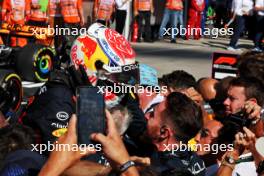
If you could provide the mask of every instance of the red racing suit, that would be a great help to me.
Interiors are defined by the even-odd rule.
[[[194,39],[200,39],[201,33],[201,25],[202,13],[205,7],[205,1],[203,0],[190,0],[190,4],[188,12],[188,17],[187,30],[186,39],[188,40],[191,34],[192,35],[194,36]],[[195,28],[197,29],[192,29]]]

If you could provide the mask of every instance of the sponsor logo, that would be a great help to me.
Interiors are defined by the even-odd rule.
[[[107,40],[101,39],[99,39],[99,43],[105,53],[109,58],[111,63],[115,65],[117,64],[119,65],[120,60],[118,56],[113,52],[112,51],[110,48],[109,44],[105,41]]]
[[[67,132],[67,128],[63,128],[55,130],[52,132],[52,135],[56,137],[60,137]]]
[[[120,67],[109,67],[111,71],[111,73],[118,73],[122,72],[122,68]]]
[[[41,87],[38,93],[38,95],[40,95],[46,92],[47,91],[47,87],[46,86],[42,86],[44,87]]]
[[[62,120],[60,121],[64,121],[68,119],[69,117],[68,113],[64,112],[65,111],[61,111],[56,114],[57,119]]]
[[[139,65],[135,64],[131,64],[133,65],[126,65],[122,67],[122,70],[126,72],[129,71],[134,70],[139,68]]]
[[[68,126],[68,122],[65,126],[65,124],[54,123],[54,121],[51,125],[52,127],[59,128],[67,128]]]
[[[237,63],[237,58],[233,57],[230,57],[226,56],[228,57],[222,56],[220,56],[216,61],[215,59],[214,64],[226,64],[233,65]]]

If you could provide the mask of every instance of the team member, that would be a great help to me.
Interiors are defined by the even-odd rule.
[[[228,21],[228,1],[226,0],[223,0],[219,1],[215,1],[215,27],[220,29],[224,27],[223,24],[226,24]]]
[[[142,23],[144,19],[145,21],[145,42],[151,42],[151,28],[150,21],[151,13],[155,12],[154,11],[153,2],[152,0],[135,0],[134,3],[134,15],[135,17],[139,15],[138,23],[139,27],[138,34],[138,42],[141,42],[141,37],[143,29],[143,25]]]
[[[5,0],[3,1],[2,12],[2,21],[7,23],[12,24],[24,25],[27,20],[28,20],[30,13],[30,4],[29,0]],[[25,38],[15,37],[11,37],[11,41],[10,46],[18,46],[22,47],[26,45],[27,44],[27,40]]]
[[[82,5],[82,0],[60,0],[60,4],[61,12],[63,18],[64,24],[64,28],[72,30],[73,29],[78,29],[82,26],[84,25],[84,19]],[[60,34],[65,36],[65,44],[66,52],[70,50],[72,43],[78,36],[79,35],[64,34]]]
[[[84,19],[82,7],[82,0],[60,0],[61,14],[62,12],[63,19],[66,25],[74,27],[75,26],[83,26],[84,24]]]
[[[202,13],[205,7],[205,1],[203,0],[191,0],[191,1],[188,13],[188,29],[186,37],[187,41],[192,33],[194,37],[196,40],[200,39],[201,33],[201,25]],[[195,28],[197,30],[192,30]]]
[[[186,145],[188,141],[198,133],[201,128],[203,123],[201,110],[195,103],[185,95],[177,92],[173,92],[167,96],[165,100],[156,105],[153,104],[145,114],[147,121],[147,133],[151,140],[153,144],[156,148],[157,152],[152,155],[151,160],[151,165],[156,172],[160,175],[172,175],[178,172],[182,171],[189,172],[184,175],[191,175],[191,173],[196,176],[205,176],[205,169],[204,162],[194,153],[190,151],[186,148],[182,150],[174,146],[178,146]]]
[[[243,31],[244,31],[246,18],[247,18],[252,15],[253,5],[253,0],[242,0],[244,1],[238,0],[234,0],[232,6],[233,16],[232,20],[234,21],[234,32],[232,36],[228,47],[227,50],[234,51],[236,51],[236,46],[240,36]]]
[[[110,24],[110,20],[113,13],[114,12],[115,2],[114,0],[95,0],[94,9],[94,16],[97,22],[98,22],[104,25],[109,26]]]
[[[125,24],[126,19],[127,11],[129,7],[129,1],[131,0],[115,0],[116,6],[117,4],[116,15],[116,31],[120,33],[121,35],[123,32],[123,31]]]
[[[49,0],[49,4],[48,8],[49,14],[49,19],[48,21],[51,28],[61,28],[63,24],[63,20],[60,8],[60,0]],[[61,44],[62,39],[61,35],[55,35],[54,38],[52,46],[53,44],[57,50]]]
[[[39,0],[31,0],[30,6],[31,4],[30,14],[30,18],[27,24],[29,25],[38,26],[40,27],[47,26],[48,19],[47,8],[43,10],[40,8],[42,8],[40,4],[39,5]]]
[[[177,22],[178,18],[182,19],[182,16],[183,4],[182,0],[167,0],[166,3],[163,17],[161,25],[159,31],[159,38],[163,38],[164,32],[165,34],[165,29],[168,22],[170,19],[171,28],[172,26],[172,30],[171,33],[173,30],[173,29],[177,28]],[[171,36],[171,43],[176,43],[176,35],[174,35],[172,32]],[[182,25],[181,21],[180,19],[180,24]]]
[[[264,33],[264,1],[262,0],[256,0],[255,7],[256,12],[257,10],[257,21],[256,25],[257,23],[256,29],[257,31],[254,42],[255,46],[254,50],[256,51],[260,51],[260,53],[263,49],[261,45]]]

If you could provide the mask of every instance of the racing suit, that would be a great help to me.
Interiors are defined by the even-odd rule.
[[[104,25],[109,26],[109,22],[111,18],[113,11],[114,13],[115,1],[113,0],[95,0],[94,10],[94,14],[96,18],[96,21]]]
[[[193,35],[194,39],[198,40],[199,38],[200,40],[201,32],[201,25],[202,13],[205,7],[205,1],[203,0],[190,0],[190,5],[188,13],[188,17],[187,30],[186,39],[188,40],[190,37],[190,35]]]
[[[29,0],[5,0],[3,1],[2,12],[2,21],[14,25],[24,25],[28,18],[29,18],[30,10],[30,4]],[[11,37],[10,47],[11,46],[18,46],[22,47],[26,45],[27,43],[27,39],[19,37]]]

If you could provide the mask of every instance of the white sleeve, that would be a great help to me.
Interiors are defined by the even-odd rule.
[[[232,176],[258,176],[256,172],[256,167],[254,162],[246,162],[244,163],[240,163],[236,165],[232,173]]]
[[[123,3],[123,1],[121,0],[115,0],[115,2],[118,8],[122,7]]]
[[[234,12],[235,12],[236,5],[236,1],[235,3],[236,0],[233,0],[232,2],[232,6],[231,11]]]
[[[233,11],[231,12],[238,14],[239,14],[240,9],[241,11],[242,5],[241,3],[243,3],[239,0],[233,0]]]

